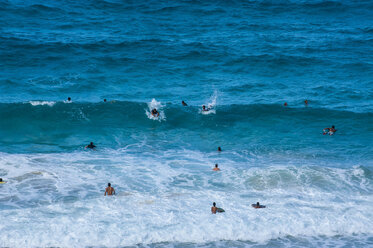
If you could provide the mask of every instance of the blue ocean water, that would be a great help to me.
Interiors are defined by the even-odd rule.
[[[343,1],[303,0],[201,1],[196,0],[152,1],[94,0],[74,1],[0,0],[0,177],[8,183],[0,184],[0,247],[9,247],[317,247],[373,247],[373,1]],[[211,215],[210,209],[213,201],[226,210],[224,214]],[[116,197],[103,197],[108,181],[117,191]],[[331,136],[322,134],[322,129],[335,124],[337,132]],[[267,209],[252,209],[251,204],[259,201],[266,205]],[[159,108],[160,118],[154,118],[149,113],[153,107]],[[92,141],[97,145],[97,150],[89,151],[83,147]],[[207,113],[201,111],[202,104],[214,109]],[[221,172],[211,171],[217,162]],[[180,105],[183,99],[189,106]]]

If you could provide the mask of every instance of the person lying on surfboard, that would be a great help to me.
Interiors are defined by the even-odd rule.
[[[151,112],[151,113],[154,117],[158,117],[159,115],[159,111],[158,113],[157,109],[154,108]]]
[[[261,205],[260,204],[258,201],[256,204],[252,204],[252,207],[255,208],[264,208],[267,206]]]
[[[331,128],[327,128],[323,129],[323,135],[330,134],[328,135],[333,135],[337,130],[336,131],[334,124]]]

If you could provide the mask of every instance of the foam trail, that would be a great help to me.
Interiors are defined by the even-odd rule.
[[[29,103],[33,106],[42,106],[46,105],[52,107],[54,105],[55,105],[56,102],[52,101],[29,101]]]
[[[150,119],[159,121],[159,122],[167,120],[165,114],[163,110],[164,105],[161,104],[163,103],[156,101],[153,97],[152,101],[147,104],[148,106],[148,110],[145,109],[145,112],[148,118]],[[151,113],[151,112],[153,109],[157,109],[158,113],[159,111],[159,116],[153,116]]]

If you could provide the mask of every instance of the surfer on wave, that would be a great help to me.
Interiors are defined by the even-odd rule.
[[[155,107],[151,112],[151,113],[154,117],[158,117],[159,115],[159,113]]]
[[[267,206],[263,205],[259,205],[261,204],[258,202],[256,204],[252,204],[252,207],[255,208],[264,208]]]
[[[210,108],[206,108],[206,106],[204,104],[202,107],[202,111],[210,111]]]

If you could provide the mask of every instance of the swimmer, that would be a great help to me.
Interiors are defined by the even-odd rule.
[[[188,106],[183,100],[182,103],[183,106]]]
[[[334,125],[330,128],[324,128],[323,131],[323,135],[330,134],[328,135],[332,135],[338,130],[336,130]]]
[[[217,203],[213,202],[213,207],[212,205],[211,210],[212,214],[216,214],[218,207],[217,209],[216,204]]]
[[[209,111],[210,109],[211,108],[206,108],[206,106],[204,104],[202,107],[202,111]]]
[[[115,190],[112,186],[111,188],[111,183],[108,183],[108,187],[106,188],[104,196],[109,195],[115,195]]]
[[[308,107],[308,100],[306,100],[304,102],[306,107],[307,105]]]
[[[158,113],[157,109],[154,108],[151,112],[151,113],[154,117],[158,117],[159,115],[159,111]]]
[[[260,204],[258,201],[256,204],[252,204],[252,207],[255,208],[264,208],[267,206],[261,205]]]
[[[218,151],[221,152],[222,151],[221,147],[218,147]]]
[[[90,142],[90,144],[84,147],[87,149],[87,148],[92,149],[94,149],[96,146],[92,143],[94,142]]]
[[[218,168],[218,164],[215,164],[215,168],[214,166],[213,171],[220,171],[220,168]]]
[[[285,102],[284,105],[285,107],[288,106],[287,102]]]
[[[107,102],[107,100],[105,99],[102,101]]]
[[[71,102],[71,98],[69,97],[66,99],[70,102]]]
[[[3,180],[4,179],[0,178],[0,182],[3,182]]]

